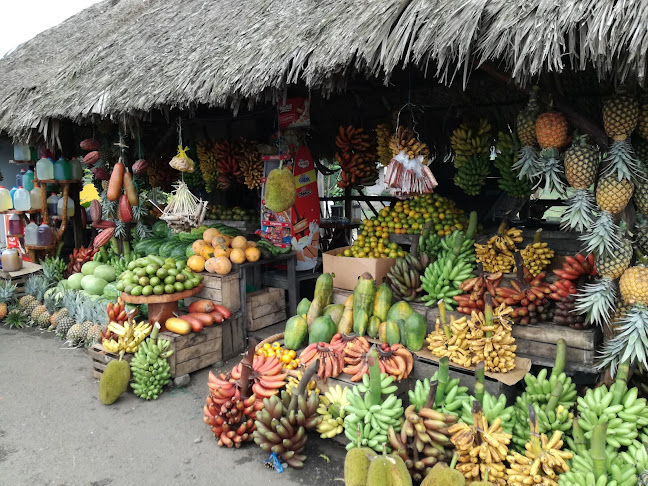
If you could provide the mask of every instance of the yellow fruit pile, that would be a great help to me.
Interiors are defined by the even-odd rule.
[[[241,236],[234,237],[222,234],[215,228],[208,228],[203,234],[203,238],[195,241],[192,245],[193,255],[188,259],[187,264],[194,272],[201,272],[205,270],[211,273],[216,273],[222,275],[226,275],[231,271],[233,263],[238,264],[246,262],[255,262],[259,260],[261,256],[260,250],[256,247],[256,243],[252,241],[247,241],[245,237]]]
[[[260,356],[263,355],[266,357],[277,357],[283,364],[283,369],[294,370],[299,366],[299,359],[297,359],[295,351],[283,348],[279,342],[276,341],[271,344],[266,343],[256,351],[256,355]]]
[[[344,250],[343,254],[339,254],[338,256],[361,258],[401,258],[405,256],[406,252],[398,244],[389,242],[388,238],[377,237],[373,235],[369,237],[361,233],[351,247]]]

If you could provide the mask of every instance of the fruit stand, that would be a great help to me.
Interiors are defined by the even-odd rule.
[[[170,295],[152,296],[133,296],[126,293],[122,293],[122,299],[126,302],[132,304],[143,304],[147,305],[148,311],[148,317],[151,322],[157,322],[161,323],[162,330],[164,331],[164,323],[173,316],[178,314],[178,301],[191,297],[199,293],[202,289],[202,283],[199,286],[193,289],[175,293]]]

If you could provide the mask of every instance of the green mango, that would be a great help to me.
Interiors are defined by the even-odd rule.
[[[299,349],[308,334],[308,325],[305,319],[300,314],[292,317],[287,321],[284,336],[284,348],[295,350]]]
[[[400,338],[410,351],[418,351],[423,347],[427,333],[427,323],[424,317],[417,312],[413,312],[404,322],[405,336]]]

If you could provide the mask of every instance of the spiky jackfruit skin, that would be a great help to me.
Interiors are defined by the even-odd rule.
[[[296,188],[293,174],[291,168],[284,168],[282,169],[274,169],[269,173],[266,184],[265,197],[265,204],[267,208],[274,212],[280,212],[285,211],[294,205],[296,198]]]
[[[113,403],[127,390],[130,377],[130,366],[128,362],[121,360],[111,360],[108,364],[100,380],[99,387],[99,398],[103,404],[108,405]]]
[[[370,458],[375,457],[375,453],[372,449],[364,447],[359,448],[354,448],[347,452],[345,460],[344,471],[344,476],[345,486],[367,486],[367,479],[370,462]]]
[[[424,479],[421,484],[421,486],[465,486],[465,478],[461,472],[455,469],[452,469],[443,463],[437,463],[432,469],[432,470]],[[470,484],[476,484],[475,482]]]

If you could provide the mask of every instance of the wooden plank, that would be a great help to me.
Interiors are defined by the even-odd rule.
[[[194,359],[177,364],[175,371],[175,375],[171,375],[175,377],[184,375],[207,367],[221,362],[220,354],[218,351],[217,353],[207,354]]]
[[[180,364],[186,361],[198,358],[203,355],[218,353],[218,354],[222,353],[222,339],[220,335],[216,339],[210,340],[194,346],[185,348],[178,351],[176,359],[176,365]]]
[[[281,288],[267,288],[246,294],[246,300],[248,305],[248,309],[253,309],[257,307],[272,303],[278,300],[285,300],[285,290]]]
[[[553,344],[544,343],[536,341],[516,341],[517,347],[516,354],[534,356],[551,359],[555,358],[557,347],[557,345]],[[588,365],[593,366],[596,353],[596,350],[586,350],[568,347],[567,352],[567,362],[578,363],[586,366]]]
[[[171,332],[167,331],[160,333],[161,337],[166,338],[170,335],[175,336],[174,344],[174,352],[177,352],[185,348],[197,345],[207,341],[215,339],[218,337],[222,336],[222,326],[224,326],[226,321],[220,325],[216,324],[208,327],[203,328],[203,330],[197,333],[191,333],[187,335],[181,336]]]
[[[222,340],[223,344],[223,360],[227,360],[240,354],[245,350],[246,342],[246,337],[243,320],[240,314],[238,314],[229,320],[227,326],[223,326],[223,336]]]
[[[255,318],[248,317],[247,329],[250,331],[254,331],[286,320],[286,308],[273,313]]]
[[[535,342],[554,344],[562,337],[566,342],[568,347],[586,350],[596,350],[601,338],[599,329],[580,330],[572,329],[568,327],[547,323],[541,323],[536,325],[520,326],[519,325],[513,326],[512,334],[518,343],[523,340]]]
[[[272,302],[254,307],[248,307],[248,321],[254,320],[254,319],[278,312],[282,310],[285,312],[286,308],[286,302],[282,299],[280,300],[276,300]]]

